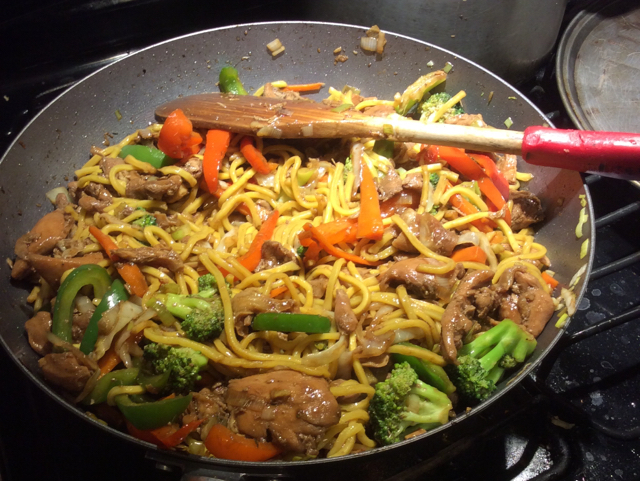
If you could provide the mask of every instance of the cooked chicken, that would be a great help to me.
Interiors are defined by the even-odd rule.
[[[381,202],[389,199],[403,190],[403,184],[401,179],[394,168],[390,168],[387,174],[382,177],[379,181],[377,186]]]
[[[259,288],[247,288],[232,297],[232,309],[235,319],[235,327],[237,332],[241,337],[245,337],[248,333],[248,329],[255,314],[263,312],[291,312],[295,306],[295,302],[291,299],[283,300],[274,299],[266,295],[261,294]]]
[[[401,214],[401,218],[406,222],[409,229],[419,241],[432,251],[440,255],[449,257],[458,243],[458,235],[454,232],[443,227],[441,223],[435,217],[428,213],[418,214],[412,209],[407,209]],[[417,249],[411,244],[405,234],[402,231],[392,243],[393,246],[400,250],[411,253],[418,253]]]
[[[291,261],[296,261],[296,256],[292,251],[284,247],[280,242],[274,241],[267,241],[262,245],[261,252],[261,259],[254,272],[260,272],[260,271],[273,268]]]
[[[349,334],[355,331],[358,323],[358,320],[350,305],[349,297],[344,289],[340,289],[336,291],[335,300],[335,306],[334,310],[335,314],[335,321],[339,331],[345,334]]]
[[[51,343],[47,340],[47,333],[51,331],[52,318],[50,313],[45,311],[39,311],[36,315],[28,320],[25,324],[25,328],[27,332],[29,344],[38,354],[43,355],[50,353],[52,349]]]
[[[64,352],[62,353],[50,353],[43,357],[38,362],[42,370],[43,375],[47,381],[68,391],[76,393],[81,391],[91,376],[91,372],[89,368],[79,362],[71,352]]]
[[[511,229],[516,232],[529,226],[530,225],[544,220],[544,212],[539,198],[530,192],[526,191],[511,191],[510,198],[513,202]]]
[[[163,267],[173,272],[181,271],[184,267],[184,263],[178,254],[175,253],[172,249],[168,249],[156,247],[141,247],[139,248],[122,248],[113,250],[112,254],[116,256],[121,260],[127,262],[132,262],[138,264],[149,265],[155,267]]]

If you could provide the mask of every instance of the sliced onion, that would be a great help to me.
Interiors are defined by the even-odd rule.
[[[221,252],[227,252],[226,240],[232,237],[237,236],[237,230],[234,226],[234,228],[226,233],[220,240],[215,250]]]
[[[362,156],[364,150],[364,145],[358,142],[352,145],[351,151],[351,155],[353,167],[353,172],[355,179],[353,188],[352,195],[356,193],[359,187],[360,183],[362,163],[363,163]]]
[[[567,310],[567,314],[572,317],[576,310],[576,296],[574,292],[565,288],[561,288],[561,296],[565,303]]]
[[[425,208],[425,212],[430,213],[433,208],[434,204],[434,188],[431,182],[427,182],[427,186],[428,192],[427,200]]]
[[[326,350],[304,356],[302,360],[303,364],[307,366],[314,367],[325,365],[327,365],[339,358],[347,346],[346,336],[341,336],[339,340],[332,346]]]
[[[98,360],[104,355],[111,345],[116,334],[128,325],[131,321],[142,313],[143,309],[139,306],[129,301],[123,301],[113,308],[111,309],[113,310],[117,309],[117,323],[109,333],[105,336],[99,337],[94,351],[95,359]],[[106,312],[103,316],[107,314]]]
[[[124,329],[117,337],[115,341],[114,346],[115,350],[119,357],[123,362],[126,368],[132,367],[132,362],[131,357],[128,350],[128,343],[126,342],[130,337],[131,330]]]
[[[346,380],[351,379],[352,375],[353,357],[353,351],[344,350],[338,359],[338,368],[336,372],[336,379],[344,379]]]
[[[78,310],[81,314],[85,314],[89,312],[93,312],[96,307],[92,302],[87,296],[78,296],[75,300],[75,305]]]
[[[51,203],[55,205],[56,201],[56,197],[60,194],[64,194],[69,202],[70,203],[72,203],[72,201],[68,191],[67,188],[60,186],[62,187],[57,187],[49,191],[45,194],[48,199]]]
[[[86,383],[82,391],[74,400],[75,403],[79,403],[89,395],[93,390],[98,380],[101,376],[101,371],[98,369],[96,369]]]
[[[393,340],[393,344],[396,344],[414,339],[419,339],[424,337],[424,331],[416,327],[412,327],[414,328],[401,329],[394,331],[395,335]]]
[[[459,235],[457,245],[470,244],[477,246],[480,244],[480,239],[477,233],[470,231],[464,231]]]
[[[369,37],[365,36],[366,37],[361,37],[360,41],[360,45],[363,50],[371,52],[376,51],[377,45],[377,38],[373,37]]]
[[[268,174],[262,174],[256,173],[254,177],[257,181],[258,185],[266,187],[274,187],[275,183],[275,177],[276,171],[273,171]]]
[[[485,253],[487,257],[491,270],[496,271],[498,265],[498,261],[496,256],[492,249],[489,241],[486,234],[480,232],[476,234],[479,238],[479,246]]]
[[[46,335],[47,339],[54,347],[58,347],[63,349],[64,351],[68,351],[72,353],[79,363],[93,370],[99,369],[97,363],[92,359],[70,343],[67,342],[50,332],[47,332]]]
[[[272,41],[267,44],[267,48],[268,48],[270,52],[274,52],[281,48],[283,46],[282,45],[281,41],[277,38],[276,39]]]
[[[282,138],[282,130],[277,128],[272,125],[268,125],[259,129],[256,133],[257,137]]]

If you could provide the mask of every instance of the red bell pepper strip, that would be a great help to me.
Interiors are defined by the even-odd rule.
[[[489,177],[483,177],[478,180],[478,185],[481,191],[491,202],[498,211],[505,205],[506,201],[501,194]]]
[[[132,263],[117,263],[118,259],[117,256],[113,255],[112,251],[119,248],[109,235],[104,234],[97,226],[90,226],[88,231],[93,235],[103,248],[110,259],[114,262],[119,274],[129,286],[131,292],[139,297],[143,297],[148,289],[148,286],[144,275],[138,266]]]
[[[186,424],[180,428],[176,428],[173,424],[159,428],[150,430],[141,430],[132,425],[129,421],[126,421],[127,431],[133,436],[144,441],[154,444],[159,447],[169,449],[178,445],[193,431],[204,421],[202,420],[196,420]]]
[[[274,210],[267,220],[263,223],[258,233],[254,239],[247,253],[237,259],[241,264],[250,271],[253,272],[260,262],[262,246],[266,241],[270,240],[276,227],[279,216],[279,210]]]
[[[447,162],[450,167],[471,180],[478,180],[484,175],[483,171],[477,163],[465,153],[464,149],[443,146],[431,145],[427,148],[427,156],[431,163],[443,161]]]
[[[476,246],[472,246],[455,251],[450,258],[456,262],[463,262],[467,261],[472,262],[476,262],[484,264],[487,258],[486,254],[480,247]]]
[[[324,235],[315,227],[310,223],[308,223],[302,228],[306,231],[311,232],[311,236],[316,241],[318,245],[330,255],[352,261],[359,264],[370,266],[375,266],[379,264],[368,261],[354,254],[346,252],[330,243]],[[300,236],[305,239],[304,232]]]
[[[232,135],[229,131],[215,129],[207,131],[205,149],[203,159],[203,175],[208,189],[210,193],[215,193],[218,188],[218,175],[222,161],[227,151]]]
[[[508,201],[510,192],[509,191],[509,184],[505,177],[498,169],[492,158],[482,154],[477,154],[467,154],[482,167],[502,196],[505,201]]]
[[[252,138],[248,136],[244,136],[240,143],[240,150],[242,154],[249,163],[255,170],[257,172],[261,174],[268,174],[273,170],[262,154],[253,144]]]
[[[181,109],[176,109],[167,117],[158,137],[158,148],[167,155],[175,159],[183,159],[192,154],[197,153],[199,149],[198,145],[202,142],[202,138],[199,133],[193,132],[193,127],[191,122],[184,114]]]
[[[224,426],[220,424],[214,424],[210,430],[205,441],[205,445],[211,454],[218,458],[230,460],[255,462],[268,460],[279,454],[281,450],[271,442],[262,442],[234,433]]]
[[[370,169],[365,165],[361,170],[360,201],[360,213],[358,221],[357,234],[357,238],[365,238],[378,241],[383,238],[384,228],[381,215],[379,198],[376,186]]]

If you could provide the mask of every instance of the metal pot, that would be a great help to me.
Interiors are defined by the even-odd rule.
[[[228,62],[236,65],[246,87],[252,91],[268,81],[283,78],[292,83],[320,81],[339,88],[346,84],[358,86],[365,94],[389,98],[429,70],[427,63],[432,60],[435,66],[454,64],[446,85],[446,91],[466,90],[465,108],[469,112],[481,112],[488,124],[499,125],[510,116],[515,130],[546,122],[544,116],[515,89],[479,66],[440,48],[399,35],[390,34],[383,56],[368,55],[359,49],[359,40],[367,28],[333,24],[292,22],[243,25],[212,30],[183,37],[142,50],[95,73],[64,93],[35,118],[18,137],[0,163],[0,216],[4,223],[5,233],[0,240],[2,258],[12,258],[15,239],[30,229],[39,218],[50,210],[44,194],[53,187],[66,184],[73,171],[87,160],[90,147],[109,133],[118,138],[152,121],[155,107],[178,96],[217,90],[215,85],[219,69]],[[0,339],[3,346],[26,375],[52,398],[96,427],[111,433],[122,441],[135,443],[148,449],[152,456],[194,470],[199,467],[228,479],[240,479],[241,473],[314,479],[359,477],[365,464],[369,479],[385,479],[429,453],[435,453],[447,443],[472,430],[481,420],[477,414],[533,369],[562,335],[553,318],[538,339],[538,347],[527,366],[502,384],[491,399],[440,428],[407,441],[361,454],[306,462],[247,463],[195,457],[175,452],[157,452],[154,447],[94,421],[42,381],[37,362],[38,355],[29,348],[23,326],[31,314],[25,300],[28,292],[9,282],[9,270],[5,265],[0,281],[0,295],[4,302],[0,310]],[[567,283],[583,264],[589,266],[575,289],[580,299],[589,273],[594,244],[586,259],[579,260],[579,252],[583,239],[577,240],[573,231],[581,210],[580,194],[590,197],[579,175],[574,172],[523,165],[519,169],[535,174],[528,188],[540,196],[546,208],[547,219],[538,231],[537,241],[546,246],[558,278]],[[285,54],[273,59],[265,46],[277,36],[286,48]],[[344,63],[334,63],[334,49],[342,45],[350,58]],[[584,235],[591,238],[593,214]],[[326,94],[315,94],[318,100]]]
[[[479,64],[511,83],[517,83],[531,78],[537,68],[551,51],[557,38],[568,0],[396,0],[391,2],[383,0],[353,1],[328,0],[321,2],[304,2],[305,18],[326,21],[333,21],[370,26],[376,24],[382,29],[403,33],[411,37],[426,41],[457,53]]]

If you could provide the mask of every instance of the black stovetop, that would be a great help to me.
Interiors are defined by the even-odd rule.
[[[628,182],[588,176],[596,219],[596,254],[593,274],[584,297],[570,325],[564,348],[556,349],[535,376],[530,377],[484,412],[487,430],[469,437],[451,450],[412,467],[394,479],[474,480],[485,479],[631,480],[640,477],[640,428],[638,405],[640,401],[640,326],[637,322],[640,286],[640,241],[636,233],[640,231],[640,190]],[[74,82],[129,51],[185,33],[228,24],[256,21],[306,19],[299,3],[251,0],[239,5],[219,7],[218,15],[212,15],[213,2],[154,0],[120,1],[26,0],[9,8],[6,20],[0,22],[0,38],[28,38],[40,40],[36,49],[33,42],[5,42],[0,51],[4,63],[0,75],[0,153],[39,110]],[[2,480],[136,479],[178,480],[181,473],[148,458],[145,450],[96,429],[50,399],[19,371],[7,354],[0,349],[0,369],[4,395],[0,397],[0,474]],[[559,127],[572,127],[556,87],[552,57],[530,81],[518,86]],[[593,329],[604,331],[591,337]]]

